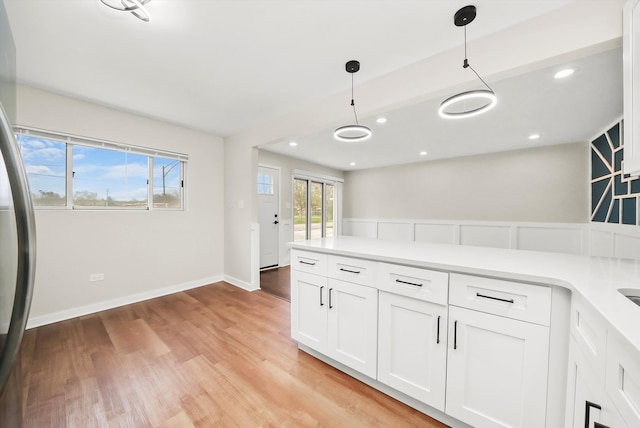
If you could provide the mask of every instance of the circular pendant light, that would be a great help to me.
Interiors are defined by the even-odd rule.
[[[497,98],[494,92],[491,88],[470,65],[467,58],[466,35],[466,26],[474,20],[476,16],[476,7],[472,5],[468,5],[458,10],[454,16],[454,25],[464,27],[464,40],[465,56],[463,64],[463,68],[467,68],[471,69],[481,82],[485,85],[487,89],[483,89],[473,90],[456,94],[448,98],[441,103],[437,113],[442,117],[449,119],[458,119],[472,117],[486,112],[492,109],[497,103]]]
[[[351,74],[352,78],[351,90],[352,92],[351,105],[353,108],[355,119],[355,124],[338,127],[334,132],[334,138],[340,141],[347,142],[360,142],[369,139],[372,135],[371,129],[358,123],[357,113],[356,112],[353,94],[353,74],[360,70],[360,63],[356,60],[351,60],[346,63],[345,68],[347,72]]]

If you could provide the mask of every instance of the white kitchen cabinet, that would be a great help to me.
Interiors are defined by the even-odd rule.
[[[327,312],[328,320],[328,341],[326,354],[333,359],[372,378],[376,378],[377,358],[377,321],[378,293],[377,289],[330,278],[328,282]]]
[[[446,403],[446,413],[477,428],[514,427],[545,427],[549,337],[548,327],[459,307],[449,306],[449,334]]]
[[[447,306],[381,291],[379,295],[379,320],[378,381],[390,386],[439,410],[444,411],[445,395],[447,344]]]
[[[296,341],[330,357],[341,363],[373,378],[376,376],[377,348],[377,289],[332,279],[292,268],[291,273],[291,335]]]
[[[597,375],[597,369],[589,357],[589,353],[583,350],[574,337],[571,337],[570,341],[568,375],[567,404],[567,417],[565,426],[569,428],[623,428],[627,427],[605,391],[603,378]]]
[[[609,332],[607,339],[607,349],[606,390],[613,403],[629,427],[640,427],[640,357],[637,351],[628,341],[621,337],[615,332]]]
[[[291,273],[291,335],[296,341],[322,353],[327,353],[327,288],[328,278],[297,270],[292,268]]]

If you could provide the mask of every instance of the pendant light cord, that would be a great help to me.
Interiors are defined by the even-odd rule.
[[[464,27],[464,56],[465,56],[463,64],[463,68],[470,68],[482,83],[492,92],[494,92],[493,90],[486,82],[475,70],[469,63],[467,57],[467,37],[466,24]]]
[[[351,105],[353,108],[353,110],[355,118],[356,125],[359,125],[358,119],[355,107],[354,96],[354,78],[353,74],[355,73],[351,73],[352,81],[351,101]]]

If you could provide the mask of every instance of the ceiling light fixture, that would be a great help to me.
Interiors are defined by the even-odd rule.
[[[464,27],[464,42],[465,56],[463,64],[463,68],[470,68],[487,89],[481,89],[464,92],[451,96],[442,102],[438,111],[439,115],[444,118],[453,119],[466,118],[487,112],[495,106],[497,102],[497,98],[494,92],[491,88],[470,65],[467,58],[467,46],[466,25],[472,22],[476,16],[476,6],[470,5],[462,8],[457,11],[454,16],[454,25]],[[452,106],[460,104],[461,102],[464,110],[447,110]],[[474,100],[470,107],[467,108],[467,101]],[[478,107],[477,101],[481,101]]]
[[[421,151],[419,154],[422,156],[426,156],[427,155],[427,151]]]
[[[536,140],[540,138],[542,136],[539,134],[531,134],[528,138],[531,140]]]
[[[143,6],[152,0],[99,0],[102,4],[113,10],[124,12],[129,12],[139,19],[145,22],[150,22],[151,18],[150,14],[148,12]]]
[[[297,143],[292,141],[293,142],[289,142],[289,146],[294,147],[298,146],[297,145]]]
[[[562,79],[571,76],[573,73],[574,75],[575,69],[573,68],[568,68],[558,71],[559,72],[555,73],[554,78],[557,79]]]
[[[380,124],[386,123],[387,121],[388,120],[384,117],[380,117],[376,119],[376,122]]]
[[[343,126],[338,128],[334,131],[334,138],[340,141],[349,142],[357,142],[366,140],[370,138],[372,134],[371,129],[358,123],[357,113],[356,112],[353,94],[353,74],[360,70],[360,62],[356,60],[351,60],[346,63],[345,67],[347,72],[351,74],[351,105],[353,109],[356,124]]]

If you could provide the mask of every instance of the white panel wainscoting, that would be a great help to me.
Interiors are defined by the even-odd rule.
[[[467,221],[444,220],[372,219],[357,219],[349,218],[343,220],[344,235],[398,241],[410,241],[478,246],[552,252],[633,259],[640,260],[640,227],[625,225],[598,223],[554,223]]]

